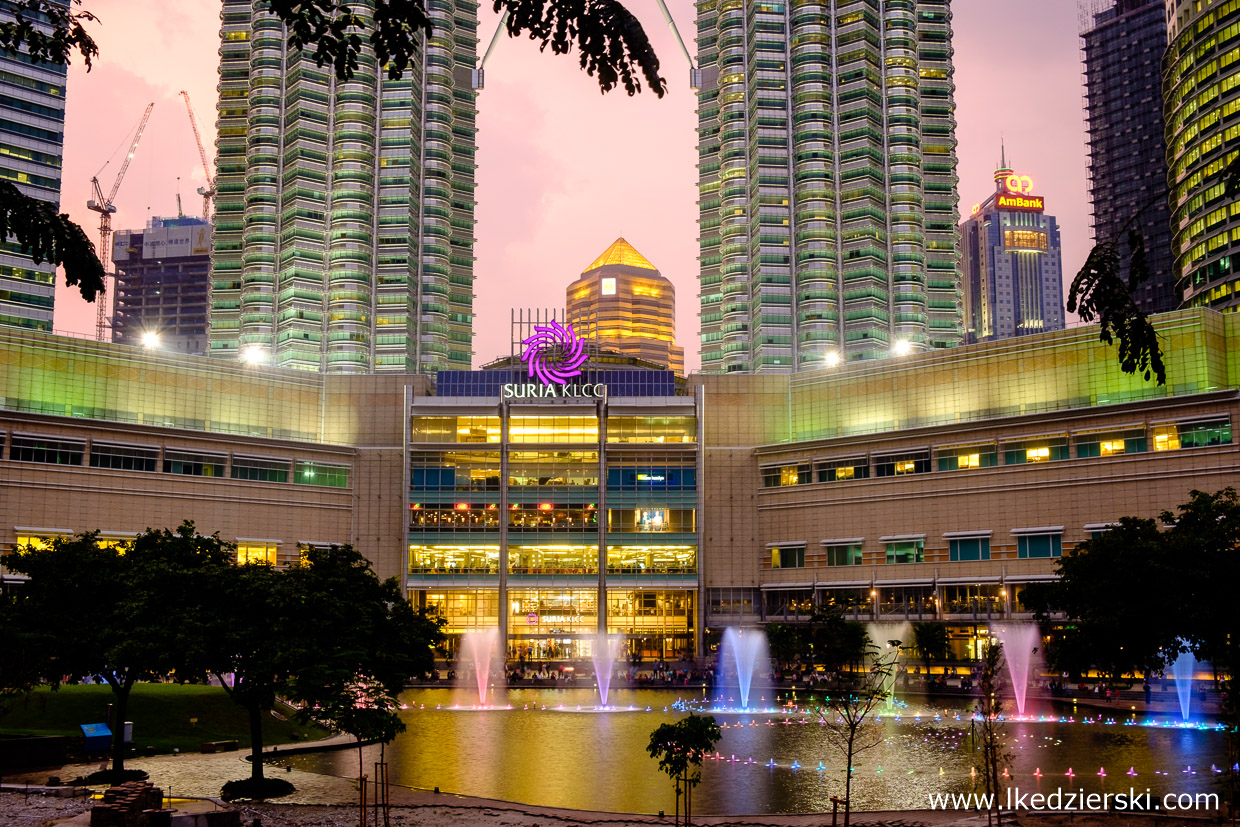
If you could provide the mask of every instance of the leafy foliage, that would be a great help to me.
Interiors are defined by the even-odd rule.
[[[0,23],[0,52],[15,53],[25,51],[35,63],[67,64],[74,51],[80,52],[88,72],[92,67],[92,59],[98,56],[98,46],[82,24],[99,21],[96,16],[80,8],[83,0],[73,0],[68,4],[51,0],[15,0],[7,4],[14,20]]]
[[[597,78],[602,93],[622,85],[631,96],[641,90],[640,74],[660,98],[666,91],[666,81],[659,76],[659,62],[638,19],[616,0],[494,0],[494,10],[508,12],[507,32],[512,38],[524,33],[557,55],[579,50],[581,68]],[[290,45],[311,50],[317,65],[330,64],[341,81],[351,79],[359,67],[358,57],[367,42],[391,79],[401,78],[420,49],[420,36],[432,34],[432,24],[420,0],[376,0],[372,21],[354,12],[348,0],[271,0],[270,8],[288,27]]]
[[[722,736],[721,730],[713,716],[699,716],[691,714],[671,724],[662,724],[652,732],[647,748],[648,755],[659,760],[659,769],[673,779],[676,786],[678,807],[681,794],[685,796],[685,824],[691,823],[691,790],[700,783],[703,757],[713,749]]]
[[[912,625],[914,640],[913,648],[919,653],[923,660],[929,673],[931,661],[943,661],[948,659],[950,655],[950,649],[946,624],[927,622],[919,622]]]
[[[600,90],[605,93],[621,83],[630,96],[642,89],[636,74],[639,70],[652,91],[661,98],[666,93],[666,81],[658,74],[660,64],[639,21],[617,0],[494,0],[495,11],[506,10],[509,14],[507,29],[511,37],[527,31],[529,38],[540,42],[544,51],[549,44],[554,54],[567,54],[575,44],[580,53],[580,66],[592,76],[597,74]]]
[[[192,650],[197,620],[210,609],[199,586],[211,571],[228,565],[230,550],[217,536],[199,536],[191,523],[186,521],[176,531],[148,530],[127,544],[103,543],[97,531],[52,541],[50,549],[19,548],[3,557],[5,566],[30,578],[16,594],[17,624],[28,633],[40,637],[46,653],[40,676],[54,686],[88,676],[108,683],[115,697],[115,722],[124,722],[131,688],[137,681],[184,674],[186,652]],[[124,772],[123,726],[114,727],[113,772]]]
[[[1156,332],[1147,315],[1137,306],[1132,294],[1133,289],[1148,278],[1149,274],[1143,235],[1134,227],[1127,232],[1130,252],[1129,277],[1126,283],[1120,276],[1120,254],[1118,237],[1100,242],[1094,247],[1070,286],[1067,306],[1068,312],[1077,312],[1085,322],[1098,321],[1101,341],[1110,344],[1118,340],[1120,368],[1127,374],[1142,373],[1147,381],[1154,375],[1159,385],[1166,384],[1166,373]]]

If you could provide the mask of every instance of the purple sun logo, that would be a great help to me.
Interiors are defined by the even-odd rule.
[[[584,340],[578,337],[570,324],[566,327],[553,319],[548,325],[534,326],[535,334],[523,340],[524,351],[521,360],[528,364],[528,376],[536,377],[547,385],[553,384],[566,385],[568,379],[582,374],[581,367],[587,360]]]

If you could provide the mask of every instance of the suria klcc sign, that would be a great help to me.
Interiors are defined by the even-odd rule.
[[[607,385],[600,383],[570,383],[569,379],[582,376],[582,365],[588,360],[584,340],[577,336],[571,324],[564,326],[553,319],[548,325],[534,326],[535,333],[522,342],[524,349],[522,357],[528,368],[528,376],[539,381],[516,384],[511,383],[502,385],[502,398],[507,399],[564,398],[605,398]]]

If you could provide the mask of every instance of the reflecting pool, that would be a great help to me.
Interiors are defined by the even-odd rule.
[[[591,690],[516,689],[497,692],[491,702],[504,708],[481,710],[451,707],[477,702],[463,690],[421,689],[404,692],[406,732],[386,748],[392,783],[488,798],[576,809],[650,813],[675,809],[672,785],[645,751],[652,729],[685,714],[672,707],[678,696],[669,691],[611,689],[611,711],[593,711],[599,695]],[[1224,732],[1137,723],[1120,708],[1095,710],[1045,702],[1026,711],[1048,719],[1007,722],[1007,752],[1012,755],[1010,784],[1031,792],[1065,791],[1183,793],[1217,791],[1227,755]],[[716,757],[704,762],[702,783],[694,793],[694,812],[704,816],[829,811],[831,796],[843,796],[843,758],[828,741],[816,713],[717,713],[723,732]],[[882,716],[882,742],[854,760],[853,805],[860,810],[926,808],[928,794],[981,791],[970,771],[981,764],[971,738],[970,702],[964,699],[915,700],[910,707]],[[356,749],[281,758],[276,763],[346,777],[357,776]],[[379,747],[367,747],[363,756],[368,770],[378,758]],[[802,691],[798,703],[814,703]]]

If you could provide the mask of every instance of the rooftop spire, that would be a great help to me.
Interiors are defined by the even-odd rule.
[[[621,236],[586,268],[583,273],[588,272],[602,266],[609,265],[620,265],[656,271],[656,267],[652,264],[634,248]]]

